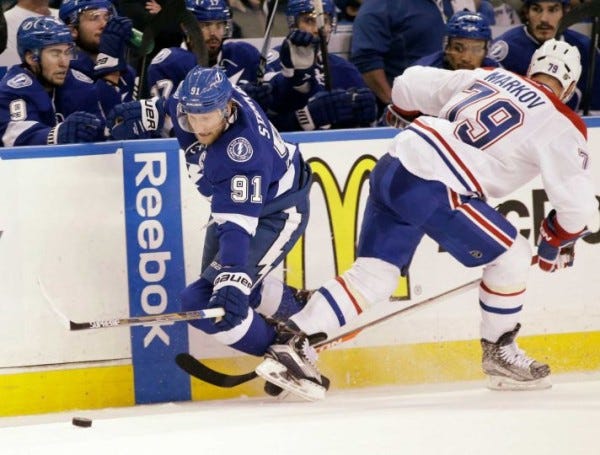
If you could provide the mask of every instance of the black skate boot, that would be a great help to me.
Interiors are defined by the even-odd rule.
[[[494,390],[522,390],[545,389],[551,387],[549,379],[550,367],[529,357],[516,345],[515,338],[522,325],[518,324],[513,330],[503,334],[495,344],[482,338],[481,343],[483,351],[482,366],[485,373],[489,377],[488,388]]]
[[[303,308],[311,297],[316,291],[316,289],[301,289],[291,288],[293,291],[294,298],[296,299],[301,306]]]
[[[311,345],[311,341],[314,343],[324,339],[324,334],[319,334],[314,337],[309,337],[301,331],[291,322],[278,325],[279,333],[275,342],[268,350],[264,361],[256,368],[256,373],[267,381],[265,385],[265,392],[272,396],[277,396],[282,392],[277,389],[282,389],[309,401],[316,401],[324,398],[329,385],[329,380],[321,374],[316,367],[317,353]]]

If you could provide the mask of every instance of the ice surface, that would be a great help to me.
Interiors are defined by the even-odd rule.
[[[585,375],[555,376],[553,389],[543,391],[515,392],[495,392],[485,389],[481,382],[432,386],[377,388],[348,391],[331,391],[326,400],[318,403],[279,401],[268,398],[241,399],[220,401],[177,403],[0,419],[0,454],[75,454],[79,455],[156,454],[251,454],[304,455],[337,454],[475,454],[479,455],[514,454],[600,454],[600,373]],[[93,418],[93,427],[85,428],[72,427],[71,418],[75,416]]]

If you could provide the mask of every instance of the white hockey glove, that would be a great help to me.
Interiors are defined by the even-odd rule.
[[[316,58],[317,48],[319,42],[319,38],[314,36],[310,33],[299,30],[293,30],[286,38],[282,44],[280,51],[280,59],[282,67],[282,72],[283,76],[290,78],[294,76],[298,76],[297,72],[303,73],[314,66]]]

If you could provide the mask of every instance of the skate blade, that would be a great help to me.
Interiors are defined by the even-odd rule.
[[[287,373],[287,368],[279,362],[271,358],[267,358],[260,364],[259,364],[255,371],[257,375],[289,392],[298,397],[308,401],[318,401],[325,398],[325,388],[309,380],[305,379],[296,380]]]
[[[520,381],[502,376],[489,375],[488,377],[487,388],[497,391],[517,391],[540,390],[548,389],[553,386],[548,377],[527,381]]]

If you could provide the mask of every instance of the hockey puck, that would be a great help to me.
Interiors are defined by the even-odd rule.
[[[79,417],[74,417],[72,420],[72,424],[75,426],[81,427],[88,428],[92,426],[92,420],[87,418]]]

